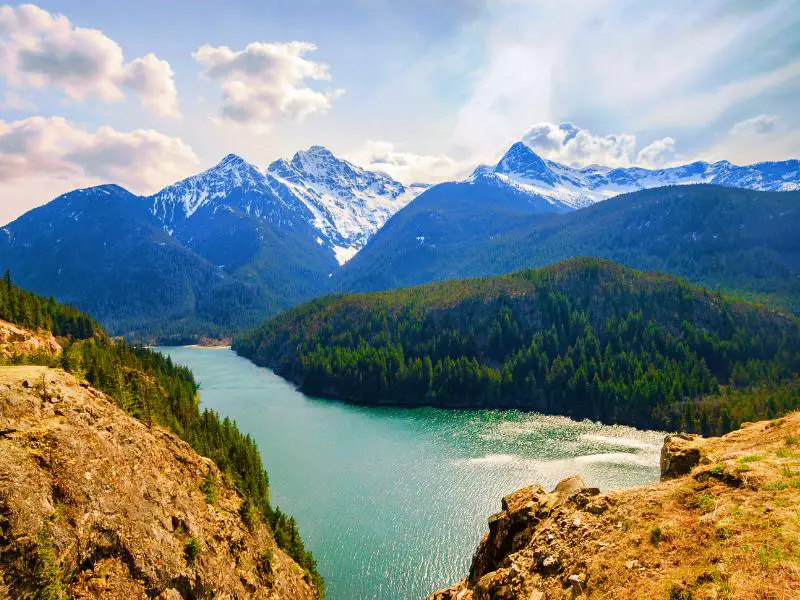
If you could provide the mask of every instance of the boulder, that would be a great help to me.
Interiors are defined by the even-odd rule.
[[[666,435],[662,448],[660,460],[661,479],[667,479],[674,478],[688,473],[701,461],[701,437],[693,434]]]

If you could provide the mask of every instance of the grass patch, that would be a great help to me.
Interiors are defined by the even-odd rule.
[[[778,491],[787,489],[789,487],[788,484],[782,481],[776,482],[771,482],[764,485],[762,489],[769,491]]]
[[[742,463],[747,463],[758,462],[764,459],[763,455],[756,454],[752,454],[741,458],[738,460]]]
[[[792,447],[796,447],[800,446],[800,436],[794,435],[789,435],[785,438],[785,442],[787,446]]]
[[[714,497],[708,494],[704,494],[699,498],[698,502],[698,506],[702,512],[706,513],[710,511],[715,507],[716,501]]]
[[[784,558],[783,553],[779,547],[770,547],[766,544],[755,549],[755,554],[760,565],[764,570],[769,571],[775,566],[779,565]]]
[[[716,463],[709,471],[710,474],[716,476],[722,476],[724,473],[725,468],[723,464],[721,463]]]
[[[781,474],[785,477],[792,478],[800,476],[800,471],[797,471],[791,468],[791,466],[787,464],[784,464],[781,469]]]
[[[57,558],[57,553],[52,541],[49,531],[46,526],[37,531],[35,556],[33,561],[32,570],[37,583],[37,589],[34,599],[39,600],[62,600],[65,596],[65,592],[61,577],[61,573]]]

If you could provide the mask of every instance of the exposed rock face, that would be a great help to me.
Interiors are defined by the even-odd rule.
[[[229,485],[211,460],[201,457],[175,435],[157,427],[150,428],[122,412],[103,393],[84,386],[63,371],[41,367],[1,367],[0,376],[0,464],[0,597],[25,598],[46,586],[75,598],[228,598],[311,599],[317,596],[304,571],[276,546],[267,526],[259,522],[248,528],[239,515],[242,497]],[[215,493],[210,495],[200,488],[206,480],[212,482]]]
[[[661,451],[660,466],[662,480],[687,474],[699,463],[701,456],[700,449],[702,442],[698,435],[690,434],[666,435]]]
[[[428,600],[537,600],[588,597],[624,599],[657,598],[800,598],[800,512],[800,412],[779,420],[748,425],[721,438],[703,439],[696,436],[667,436],[662,457],[663,481],[651,486],[608,493],[587,486],[579,477],[569,477],[549,493],[534,484],[502,498],[502,511],[489,517],[489,531],[483,535],[466,579],[445,590],[432,594]]]
[[[50,332],[35,333],[29,330],[21,328],[11,323],[0,320],[0,358],[10,358],[21,355],[41,354],[52,355],[59,355],[63,350]]]

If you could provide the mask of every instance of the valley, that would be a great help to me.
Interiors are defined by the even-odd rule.
[[[586,481],[607,490],[653,483],[658,479],[658,455],[664,434],[516,411],[488,411],[357,407],[304,394],[270,370],[258,367],[229,350],[193,348],[161,348],[174,362],[190,367],[199,383],[201,406],[233,418],[258,444],[270,477],[271,498],[276,505],[290,507],[308,548],[312,550],[325,581],[327,600],[392,600],[419,599],[463,577],[486,522],[486,516],[495,511],[500,497],[536,480],[552,488],[565,473],[580,473]]]

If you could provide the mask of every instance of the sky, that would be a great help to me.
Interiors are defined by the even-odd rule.
[[[363,167],[384,171],[407,184],[462,178],[479,164],[495,162],[513,142],[523,140],[542,156],[568,164],[658,167],[696,160],[729,160],[738,164],[800,157],[800,0],[675,0],[665,3],[618,0],[359,0],[229,1],[196,0],[43,0],[39,4],[0,4],[0,223],[7,222],[69,189],[114,182],[143,195],[214,165],[231,151],[261,167],[317,143]]]

